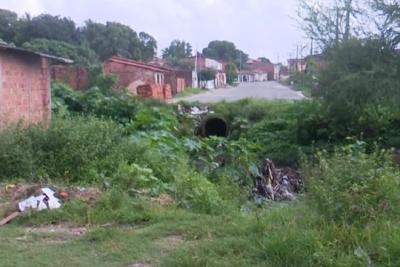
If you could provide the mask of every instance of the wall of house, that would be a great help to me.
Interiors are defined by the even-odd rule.
[[[25,123],[41,123],[46,124],[50,123],[51,115],[51,104],[50,75],[49,64],[47,59],[32,55],[23,54],[18,52],[0,51],[0,126],[3,126],[21,121]]]
[[[150,98],[155,99],[162,100],[160,101],[171,99],[172,97],[172,93],[171,86],[168,84],[161,85],[157,84],[145,84],[147,85],[142,85],[138,86],[137,91],[137,95],[143,98],[148,99]]]
[[[51,79],[61,81],[66,83],[76,90],[83,90],[87,88],[89,80],[89,73],[88,69],[82,66],[73,66],[57,65],[53,65],[55,66],[51,66]]]
[[[184,70],[180,71],[176,71],[177,80],[178,79],[184,79],[184,85],[185,85],[183,89],[186,89],[188,87],[192,87],[193,85],[193,71],[189,70]]]
[[[147,70],[136,66],[133,66],[111,61],[106,61],[103,66],[103,70],[105,74],[113,74],[117,75],[117,87],[120,89],[128,88],[133,94],[137,94],[137,87],[141,85],[152,84],[156,84],[155,76],[156,72],[151,70]]]

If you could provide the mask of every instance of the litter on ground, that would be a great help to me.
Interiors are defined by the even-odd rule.
[[[275,167],[275,165],[271,159],[265,159],[261,167],[261,170],[255,180],[255,184],[253,189],[252,194],[254,198],[267,198],[273,201],[290,201],[295,200],[297,195],[303,190],[303,181],[300,175],[296,170],[289,168],[284,168],[280,169]]]

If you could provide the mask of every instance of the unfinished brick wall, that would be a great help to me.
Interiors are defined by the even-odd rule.
[[[144,85],[138,86],[137,91],[137,95],[142,97],[146,99],[151,98],[160,100],[164,100],[164,96],[163,87],[162,85],[157,85],[155,84],[151,85],[148,84]]]
[[[150,98],[155,99],[162,100],[160,101],[171,99],[172,97],[172,92],[171,87],[169,84],[159,85],[154,84],[152,85],[144,85],[138,86],[137,91],[137,95],[143,98],[148,99]]]
[[[136,91],[138,85],[152,84],[156,84],[155,77],[155,71],[147,70],[142,68],[119,63],[111,61],[105,61],[103,68],[105,74],[115,74],[117,77],[117,89],[123,89],[127,88],[134,94],[138,93]]]
[[[51,117],[51,102],[50,79],[50,73],[48,60],[35,55],[31,55],[23,53],[6,51],[0,51],[0,127],[21,121],[25,123],[40,123],[49,124]]]
[[[177,81],[175,72],[169,69],[154,65],[118,57],[112,57],[105,62],[103,66],[103,70],[105,74],[113,74],[117,76],[117,89],[123,89],[127,88],[132,94],[140,96],[144,98],[152,98],[162,100],[164,100],[172,98],[173,90],[172,88],[176,88]],[[163,81],[160,81],[160,76],[158,81],[156,81],[156,75],[164,75]]]
[[[172,94],[172,89],[170,85],[168,84],[164,84],[163,87],[163,99],[166,100],[172,99],[173,95]]]
[[[55,66],[51,66],[51,79],[61,81],[71,86],[73,89],[78,90],[83,90],[87,88],[89,80],[89,73],[88,69],[82,66],[75,66],[57,65],[53,65]]]

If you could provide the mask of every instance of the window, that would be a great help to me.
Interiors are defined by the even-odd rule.
[[[164,74],[160,73],[156,73],[155,76],[155,80],[156,84],[160,84],[160,85],[164,84]]]

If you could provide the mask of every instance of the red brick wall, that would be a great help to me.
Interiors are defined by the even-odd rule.
[[[186,89],[188,87],[192,87],[192,82],[193,84],[192,77],[192,72],[191,70],[187,70],[185,71],[178,71],[177,73],[177,77],[179,78],[183,78],[184,80],[185,87],[183,88]]]
[[[49,64],[47,59],[36,56],[7,51],[0,51],[0,126],[4,126],[11,123],[16,123],[20,121],[27,123],[40,123],[49,124],[51,117],[51,102],[50,81]]]
[[[88,84],[89,78],[89,73],[88,69],[82,66],[71,66],[59,65],[55,65],[51,67],[51,79],[61,81],[66,83],[76,90],[82,90],[86,89]]]
[[[179,93],[185,90],[185,79],[181,78],[178,78],[177,81],[177,93]]]
[[[177,94],[177,76],[175,72],[165,73],[165,83],[170,85],[172,94],[174,95]]]
[[[137,94],[136,90],[137,86],[141,85],[150,84],[156,84],[155,77],[155,72],[153,71],[144,69],[139,67],[127,65],[116,62],[106,61],[103,66],[105,74],[113,74],[117,75],[117,85],[118,89],[128,88],[133,94]]]
[[[149,84],[145,85],[138,86],[137,90],[137,94],[143,98],[147,99],[150,98],[161,100],[161,101],[171,99],[172,97],[172,92],[171,87],[169,84],[159,85],[154,84],[152,85],[147,85]]]

